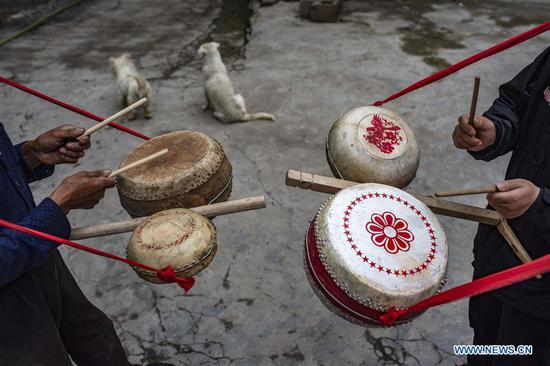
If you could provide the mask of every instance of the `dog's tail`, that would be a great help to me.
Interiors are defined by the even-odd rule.
[[[243,117],[242,121],[262,120],[268,120],[275,121],[275,117],[271,114],[262,112],[257,112],[259,113],[246,113]]]

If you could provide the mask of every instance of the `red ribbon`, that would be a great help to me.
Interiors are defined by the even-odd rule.
[[[383,100],[373,103],[374,106],[381,106],[388,102],[434,82],[456,72],[469,65],[519,44],[544,32],[550,29],[550,21],[547,21],[538,26],[516,36],[495,45],[485,50],[475,54],[451,66],[433,74],[390,96]]]
[[[180,287],[184,289],[186,293],[192,288],[196,280],[192,277],[181,278],[177,276],[175,272],[171,266],[166,267],[157,271],[157,277],[165,283],[177,283]]]
[[[0,81],[6,84],[38,97],[42,99],[58,105],[64,108],[99,122],[101,122],[105,119],[83,109],[76,107],[56,99],[48,96],[38,91],[25,86],[9,79],[0,76]],[[107,124],[112,127],[135,136],[141,138],[148,141],[151,137],[149,137],[131,129],[118,124],[113,122]]]
[[[542,274],[550,271],[550,253],[529,263],[520,265],[477,279],[473,281],[450,289],[430,297],[408,308],[400,310],[391,309],[378,318],[384,325],[392,325],[397,319],[411,313],[422,311],[435,306],[452,302],[468,297],[479,295],[529,279],[539,274]]]
[[[193,286],[195,281],[193,277],[183,278],[177,277],[171,265],[159,270],[138,262],[125,258],[100,250],[90,247],[65,239],[33,229],[18,225],[2,219],[0,219],[0,226],[35,236],[91,253],[97,255],[108,258],[131,265],[132,266],[155,272],[160,280],[165,283],[177,283],[177,285],[184,289],[186,294]]]

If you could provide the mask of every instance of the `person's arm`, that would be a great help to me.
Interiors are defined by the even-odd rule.
[[[493,122],[495,130],[495,138],[493,143],[489,146],[479,151],[468,150],[475,159],[489,161],[507,153],[513,150],[517,141],[519,134],[519,130],[523,121],[526,109],[530,99],[534,87],[539,78],[541,71],[550,58],[550,47],[549,47],[510,81],[500,86],[499,91],[499,97],[494,101],[492,106],[482,115]]]
[[[47,260],[50,250],[58,246],[56,243],[30,235],[7,229],[0,229],[0,286],[10,282],[23,273],[39,266]],[[63,209],[50,198],[46,198],[37,206],[33,209],[17,224],[57,236],[64,238],[68,238],[70,234],[71,228]]]
[[[33,168],[30,167],[30,164],[26,163],[25,155],[23,151],[28,141],[23,142],[14,146],[16,152],[19,159],[19,164],[26,178],[28,183],[47,178],[53,174],[55,169],[55,165],[49,165],[41,164]]]
[[[16,153],[19,158],[19,163],[29,183],[38,180],[43,179],[52,175],[56,164],[61,164],[76,163],[80,158],[84,156],[84,151],[90,147],[90,141],[89,137],[85,137],[80,140],[76,140],[85,130],[79,127],[68,125],[64,125],[44,133],[37,137],[36,139],[24,142],[15,146]]]
[[[107,188],[114,187],[115,183],[114,178],[108,178],[109,171],[95,171],[93,172],[80,172],[66,178],[52,194],[33,209],[17,224],[63,238],[69,238],[71,228],[66,216],[71,209],[92,209],[103,197]],[[23,273],[39,266],[47,260],[50,250],[57,247],[57,243],[8,229],[0,229],[0,286],[10,282]]]

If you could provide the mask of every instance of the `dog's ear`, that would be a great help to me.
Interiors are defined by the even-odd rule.
[[[129,59],[132,59],[132,57],[131,53],[127,52],[123,54],[122,53],[122,57]]]
[[[116,59],[114,57],[110,57],[109,60],[112,66],[113,64],[114,66]]]
[[[217,49],[219,49],[220,45],[218,42],[212,42],[213,46]]]

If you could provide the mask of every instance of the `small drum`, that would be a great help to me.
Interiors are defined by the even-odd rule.
[[[392,307],[398,309],[408,307],[436,293],[444,284],[447,265],[448,252],[445,234],[435,215],[421,202],[407,193],[393,187],[373,183],[354,186],[340,191],[324,204],[310,223],[305,242],[305,263],[306,273],[314,291],[326,307],[346,319],[362,326],[383,326],[378,317]],[[410,320],[420,314],[413,314],[396,322],[402,323]]]
[[[122,167],[133,162],[165,148],[169,148],[169,153],[157,159],[152,163],[143,165],[127,171],[117,177],[117,186],[121,204],[132,217],[146,216],[167,209],[181,207],[189,208],[227,200],[230,195],[232,187],[231,165],[224,153],[223,149],[217,141],[201,133],[189,131],[179,131],[156,137],[144,143],[128,154],[121,164]]]
[[[194,276],[208,266],[214,258],[217,250],[215,229],[213,224],[205,217],[190,210],[179,208],[159,212],[150,216],[135,229],[127,247],[127,258],[157,269],[162,269],[169,265],[173,268],[177,276],[182,278]],[[146,270],[138,267],[133,268],[139,276],[149,282],[156,283],[162,283],[157,277],[155,272]]]
[[[326,154],[328,163],[335,177],[362,183],[381,183],[401,188],[405,186],[414,178],[419,164],[420,154],[414,133],[403,119],[393,112],[387,109],[371,106],[356,108],[344,114],[335,121],[330,129],[326,144]]]

